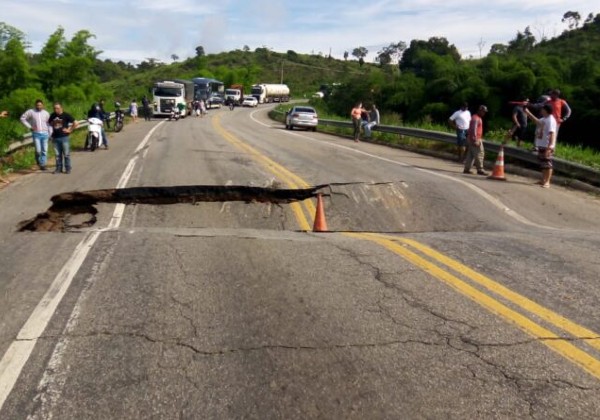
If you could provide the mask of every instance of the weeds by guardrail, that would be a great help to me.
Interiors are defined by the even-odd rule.
[[[395,135],[421,139],[451,145],[455,145],[456,139],[454,134],[414,128],[384,125],[378,125],[371,130],[375,132],[395,134]],[[590,167],[558,158],[554,158],[554,171],[567,176],[596,186],[600,186],[600,171]],[[505,145],[504,148],[505,156],[511,158],[515,161],[526,163],[529,165],[538,165],[539,163],[536,153],[526,149]],[[331,127],[346,130],[351,134],[353,127],[351,121],[344,121],[324,119],[319,119],[319,127]],[[484,145],[487,151],[497,153],[500,149],[501,144],[489,141],[484,141]],[[285,118],[285,112],[276,109],[270,112],[271,118],[281,121]]]

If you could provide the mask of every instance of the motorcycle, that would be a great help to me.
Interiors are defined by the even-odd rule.
[[[119,132],[123,129],[124,123],[124,112],[120,109],[116,109],[115,112],[115,121],[114,130],[115,132]]]
[[[97,118],[92,117],[87,119],[88,125],[88,130],[85,143],[84,150],[88,150],[95,151],[99,146],[102,137],[103,121]]]
[[[175,120],[176,122],[181,116],[181,114],[178,108],[174,107],[170,109],[172,110],[171,111],[169,117],[169,121]]]

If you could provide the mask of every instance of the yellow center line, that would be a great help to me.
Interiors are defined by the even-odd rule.
[[[285,168],[269,158],[265,156],[252,147],[236,138],[234,135],[224,129],[220,123],[220,117],[217,116],[212,119],[214,129],[225,139],[233,145],[254,157],[258,162],[262,164],[264,168],[284,182],[290,189],[307,188],[311,187],[306,182]],[[312,218],[315,213],[315,208],[311,200],[305,200],[301,203],[297,202],[291,203],[290,205],[301,230],[310,231]],[[310,217],[307,218],[303,210],[302,204]]]
[[[424,270],[427,273],[449,285],[461,293],[492,312],[513,323],[525,332],[541,341],[545,345],[562,356],[578,365],[600,380],[600,361],[563,338],[489,296],[427,260],[393,241],[380,235],[360,233],[346,233],[347,236],[374,242],[384,247]]]
[[[600,338],[599,334],[572,321],[549,309],[506,287],[461,263],[431,248],[412,239],[395,237],[386,235],[380,235],[374,234],[378,237],[407,244],[444,265],[461,274],[494,293],[504,298],[525,310],[535,315],[577,338],[586,339],[590,339],[586,343],[595,348],[600,350],[600,339],[593,340],[596,338]]]
[[[449,257],[412,239],[372,233],[345,233],[346,236],[375,243],[395,253],[432,276],[444,282],[460,293],[468,297],[491,312],[510,322],[551,349],[582,368],[600,380],[600,360],[574,345],[566,338],[560,336],[524,315],[509,307],[482,291],[474,287],[432,262],[405,247],[409,246],[492,292],[558,328],[573,335],[575,339],[588,339],[586,343],[600,350],[600,340],[594,340],[598,334],[540,305]],[[311,187],[302,178],[262,154],[257,150],[239,140],[230,133],[223,129],[218,116],[213,119],[213,126],[225,139],[235,146],[251,155],[269,171],[286,183],[289,188],[306,188]],[[309,222],[315,213],[315,207],[311,200],[304,200],[304,208],[309,214],[308,220],[299,203],[291,203],[296,206],[294,213],[302,230],[310,230]]]

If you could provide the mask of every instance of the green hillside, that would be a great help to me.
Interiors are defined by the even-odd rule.
[[[196,57],[168,64],[149,59],[137,65],[98,59],[100,53],[88,43],[94,35],[83,29],[67,39],[61,27],[51,34],[40,52],[35,54],[27,53],[26,35],[8,24],[0,23],[0,105],[14,115],[18,115],[30,106],[36,98],[62,101],[75,113],[81,114],[95,101],[104,97],[110,105],[115,99],[124,103],[147,94],[155,81],[177,78],[210,77],[223,81],[226,86],[239,82],[248,88],[254,83],[287,83],[294,97],[311,96],[323,84],[339,84],[332,94],[327,96],[321,105],[325,113],[347,117],[349,108],[357,101],[378,104],[381,112],[397,121],[418,124],[424,122],[445,123],[449,115],[465,100],[473,109],[480,104],[486,104],[490,110],[486,120],[486,130],[504,130],[510,126],[511,101],[524,97],[537,98],[549,88],[560,88],[573,110],[573,117],[561,127],[560,142],[600,147],[594,128],[600,124],[600,15],[590,15],[583,23],[573,17],[573,12],[567,12],[571,28],[553,39],[537,40],[528,28],[519,33],[507,44],[494,44],[488,56],[478,59],[461,57],[456,47],[443,37],[405,42],[392,40],[389,46],[379,51],[377,63],[365,63],[361,60],[339,60],[320,55],[299,54],[293,51],[282,53],[263,48],[238,50],[206,55],[202,47],[196,47]],[[21,127],[10,118],[0,122],[0,143],[12,139]],[[357,46],[351,53],[358,57],[366,57],[366,49]]]
[[[359,65],[357,61],[343,61],[316,55],[297,54],[293,50],[286,53],[277,53],[264,48],[258,48],[253,51],[238,50],[191,58],[181,62],[169,64],[144,63],[132,72],[115,63],[103,62],[98,67],[97,74],[107,87],[125,97],[138,97],[148,93],[154,81],[163,79],[203,77],[208,77],[223,81],[226,86],[239,83],[247,88],[256,83],[286,83],[295,97],[309,96],[318,90],[321,84],[346,81],[352,75],[363,75],[374,65]]]

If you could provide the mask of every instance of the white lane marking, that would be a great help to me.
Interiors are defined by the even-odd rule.
[[[409,167],[425,173],[458,183],[468,188],[517,221],[523,224],[538,228],[552,230],[562,230],[559,228],[537,224],[524,216],[507,206],[499,199],[493,196],[475,185],[461,179],[449,175],[443,174],[427,169],[417,167],[406,163],[383,157],[346,146],[334,143],[324,140],[317,140],[299,133],[291,132],[287,131],[286,134],[296,136],[320,144],[324,144],[329,146],[346,150],[360,154],[383,161],[405,167]],[[250,118],[255,122],[265,127],[274,127],[277,125],[269,125],[257,120],[254,115],[257,111],[250,113]]]
[[[44,295],[7,350],[0,361],[0,411],[8,397],[21,373],[35,346],[39,337],[41,336],[86,258],[89,252],[101,234],[101,231],[90,231],[77,246],[69,259],[59,272]],[[135,151],[135,156],[132,157],[117,184],[117,188],[121,188],[127,184],[139,155],[139,151],[147,144],[154,131],[165,122],[159,122],[146,136]],[[111,218],[109,228],[115,229],[119,227],[125,207],[124,205],[118,204],[115,209]]]

